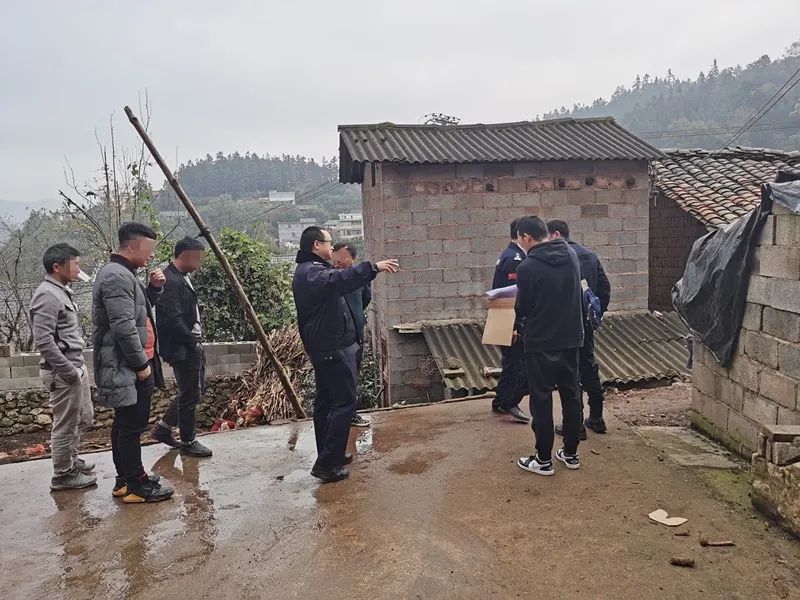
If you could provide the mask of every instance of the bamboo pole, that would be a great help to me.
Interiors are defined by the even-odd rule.
[[[167,166],[148,134],[130,108],[126,106],[124,110],[129,120],[140,136],[171,186],[196,224],[201,234],[208,242],[212,250],[222,266],[236,294],[244,308],[248,319],[255,330],[260,343],[277,373],[280,381],[293,408],[297,418],[305,418],[306,414],[301,405],[285,369],[275,353],[252,305],[247,295],[237,277],[228,259],[222,251],[211,232],[174,175]]]

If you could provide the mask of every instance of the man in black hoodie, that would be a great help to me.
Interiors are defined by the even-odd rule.
[[[557,451],[556,456],[568,469],[578,469],[580,464],[577,452],[581,413],[578,392],[579,349],[583,346],[583,307],[578,258],[575,253],[563,239],[548,240],[547,225],[539,217],[522,217],[517,223],[520,247],[528,252],[528,258],[517,268],[516,331],[521,333],[525,351],[531,392],[530,399],[536,443],[536,455],[518,458],[518,466],[527,471],[542,475],[552,475],[554,471],[551,457],[554,435],[552,392],[558,390],[562,405],[564,436],[564,447]]]
[[[582,392],[586,391],[588,395],[589,415],[582,425],[580,435],[580,440],[585,440],[587,427],[600,434],[606,433],[607,428],[603,418],[604,392],[599,376],[599,370],[595,355],[594,331],[590,323],[584,320],[584,344],[581,349],[579,365],[581,406],[583,412]],[[602,314],[606,312],[611,298],[611,284],[595,252],[573,241],[570,237],[567,223],[560,220],[552,220],[547,223],[550,239],[563,238],[576,253],[580,265],[581,277],[599,300]],[[562,435],[562,427],[557,425],[555,431],[557,435]]]
[[[395,273],[400,269],[397,260],[385,260],[377,263],[363,262],[348,269],[335,269],[330,263],[333,251],[333,242],[329,231],[313,225],[302,232],[297,260],[297,265],[293,279],[293,291],[301,340],[314,369],[316,386],[316,398],[314,408],[314,426],[318,456],[311,473],[325,484],[349,477],[349,471],[343,466],[353,459],[345,453],[352,418],[356,405],[358,335],[351,310],[345,299],[346,295],[367,285],[381,272]]]

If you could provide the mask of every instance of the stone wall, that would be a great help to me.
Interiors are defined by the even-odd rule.
[[[38,375],[38,354],[17,354],[0,358],[0,436],[50,430],[52,423],[47,391],[43,388]],[[236,383],[235,375],[249,368],[256,359],[254,342],[224,344],[206,344],[207,372],[206,392],[198,408],[198,425],[208,428],[224,409]],[[159,418],[175,394],[174,377],[170,368],[165,364],[166,389],[155,392],[151,414],[151,422]],[[113,411],[95,405],[95,423],[97,427],[109,426]],[[87,364],[91,367],[92,351],[86,351]],[[94,387],[92,392],[94,400],[95,394]],[[5,354],[9,354],[7,345]]]
[[[671,295],[672,287],[683,275],[693,243],[708,232],[701,223],[671,200],[657,193],[650,203],[649,240],[649,310],[668,311],[673,310]]]
[[[800,260],[800,217],[776,207],[776,214],[769,217],[756,250],[755,262],[748,286],[747,305],[734,358],[729,369],[721,368],[708,350],[697,343],[693,374],[692,420],[698,427],[740,453],[749,454],[756,450],[761,425],[800,425],[800,406],[797,399],[800,386]]]
[[[602,261],[614,288],[611,310],[632,310],[648,308],[648,178],[646,161],[569,161],[543,163],[436,165],[415,166],[386,164],[366,165],[362,187],[366,253],[371,257],[398,257],[402,272],[395,276],[380,276],[373,285],[374,297],[372,316],[376,347],[380,350],[385,388],[383,404],[436,399],[443,394],[441,381],[419,369],[430,357],[422,336],[399,335],[391,328],[402,323],[451,318],[484,318],[483,294],[489,286],[497,257],[508,242],[508,223],[522,215],[538,215],[546,220],[559,217],[570,224],[573,239],[594,249]]]

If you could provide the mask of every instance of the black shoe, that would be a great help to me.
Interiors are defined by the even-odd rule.
[[[581,426],[578,437],[580,441],[587,441],[587,432],[585,427]],[[555,434],[559,436],[563,437],[563,426],[559,424],[560,425],[555,425],[554,430]]]
[[[168,446],[174,448],[178,448],[180,445],[173,435],[171,430],[159,424],[158,424],[150,431],[150,437],[155,440]]]
[[[343,465],[347,465],[351,463],[353,460],[353,454],[349,453],[345,453]]]
[[[180,447],[181,453],[200,458],[211,457],[213,453],[210,449],[202,445],[196,439],[192,442],[187,444],[182,444]]]
[[[504,411],[507,414],[511,416],[514,421],[527,424],[531,422],[529,418],[519,407],[515,406],[511,408]]]
[[[174,490],[167,486],[163,486],[158,483],[153,483],[148,480],[135,488],[128,487],[127,493],[122,499],[123,503],[154,503],[164,501],[169,499],[174,495]]]
[[[604,434],[607,432],[607,428],[603,418],[601,417],[598,418],[588,417],[584,422],[585,427],[590,429],[594,432],[600,434]]]
[[[504,412],[500,407],[500,406],[493,403],[492,404],[492,412],[496,414],[503,414]]]
[[[322,481],[322,483],[331,483],[343,480],[349,477],[349,471],[343,467],[329,468],[315,466],[311,469],[311,474]]]
[[[115,484],[112,490],[112,496],[116,498],[120,498],[126,496],[128,492],[127,484],[126,484],[125,480],[119,477],[115,477]],[[150,473],[148,476],[148,481],[153,484],[158,484],[160,480],[160,476],[155,473]]]

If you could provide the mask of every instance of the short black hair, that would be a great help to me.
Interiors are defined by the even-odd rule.
[[[518,231],[517,227],[518,219],[514,219],[510,224],[510,238],[515,240],[518,236]]]
[[[357,256],[357,251],[355,247],[348,243],[344,242],[337,242],[333,247],[333,251],[338,251],[342,249],[346,249],[354,260]]]
[[[548,236],[548,230],[544,221],[537,216],[525,216],[518,219],[517,224],[518,234],[521,235],[525,234],[530,235],[535,241],[544,241]]]
[[[569,228],[566,222],[562,220],[552,220],[547,223],[548,232],[552,234],[556,232],[560,233],[561,236],[565,238],[569,238]]]
[[[58,264],[62,265],[71,259],[79,257],[80,253],[78,250],[66,243],[59,243],[47,248],[43,256],[43,265],[46,273],[51,274],[54,272],[54,265]]]
[[[145,224],[136,222],[124,222],[118,230],[118,237],[120,249],[126,247],[130,241],[142,238],[146,238],[156,240],[157,236],[154,230]]]
[[[184,252],[189,251],[205,251],[205,246],[199,239],[191,237],[185,237],[176,243],[173,254],[176,259]]]
[[[321,242],[325,240],[325,238],[323,231],[328,231],[316,225],[306,228],[302,233],[300,241],[300,250],[312,251],[314,246],[314,242]]]

